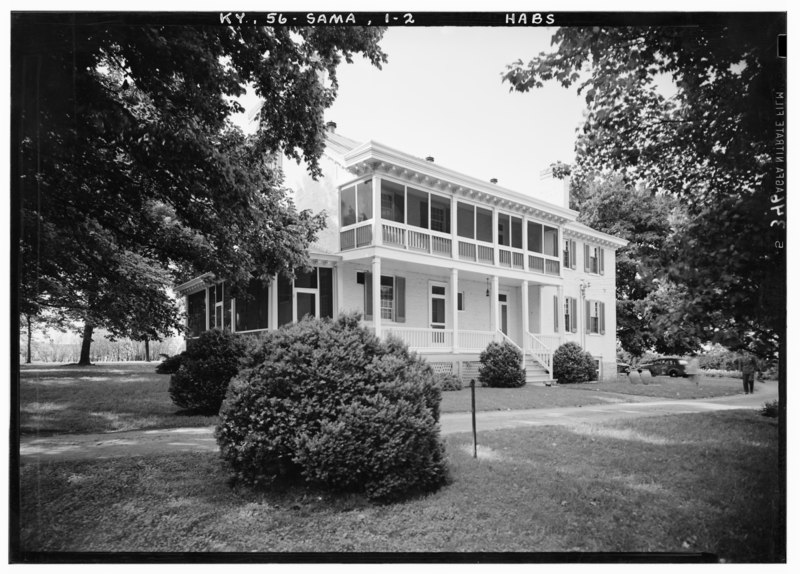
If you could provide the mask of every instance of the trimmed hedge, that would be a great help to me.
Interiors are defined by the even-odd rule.
[[[182,363],[186,351],[166,358],[156,367],[156,374],[173,374],[177,372]]]
[[[597,379],[597,369],[595,361],[591,354],[584,351],[576,342],[567,342],[558,347],[553,356],[553,377],[561,384],[578,383],[592,381]]]
[[[217,414],[223,401],[231,378],[236,375],[247,352],[248,342],[243,338],[226,331],[214,329],[202,333],[185,351],[179,368],[171,377],[169,389],[170,397],[177,406],[190,411],[202,414]]]
[[[254,485],[264,485],[276,480],[302,480],[309,484],[337,491],[364,491],[372,500],[387,501],[438,488],[446,481],[445,456],[438,425],[441,390],[435,383],[432,369],[397,340],[382,341],[358,324],[358,315],[343,315],[336,321],[309,318],[268,334],[252,353],[247,366],[230,384],[216,433],[221,452],[237,480]]]
[[[485,386],[499,388],[517,388],[525,385],[525,370],[522,366],[522,354],[519,349],[507,341],[501,343],[491,342],[480,356],[479,379]]]
[[[455,391],[463,389],[463,383],[459,377],[450,373],[442,373],[440,374],[435,374],[434,379],[436,383],[442,391]]]

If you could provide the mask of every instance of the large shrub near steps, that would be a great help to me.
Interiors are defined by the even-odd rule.
[[[553,377],[561,384],[578,383],[592,381],[597,379],[597,369],[595,361],[590,353],[583,350],[580,345],[574,342],[567,342],[558,347],[554,353],[553,358]]]
[[[237,374],[242,360],[246,354],[248,343],[244,338],[225,331],[214,329],[203,333],[191,343],[182,355],[179,367],[170,379],[169,394],[175,404],[184,409],[203,414],[217,414],[223,401],[231,378]]]
[[[363,491],[373,500],[386,501],[436,489],[446,480],[445,459],[438,424],[441,395],[430,367],[396,340],[381,341],[358,323],[358,315],[345,315],[336,320],[309,319],[268,334],[253,352],[245,369],[231,382],[215,435],[222,452],[236,479],[252,485],[263,485],[279,479],[294,480],[337,491]]]
[[[479,379],[485,386],[500,388],[515,388],[524,386],[526,382],[525,375],[525,370],[522,366],[522,354],[519,349],[507,341],[501,343],[491,342],[480,356]]]

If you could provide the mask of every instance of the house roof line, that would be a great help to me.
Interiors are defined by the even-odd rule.
[[[353,149],[343,156],[345,167],[351,168],[361,164],[366,164],[371,160],[393,164],[416,172],[427,177],[446,181],[448,183],[495,197],[501,200],[511,201],[534,208],[539,211],[549,213],[565,221],[573,221],[577,218],[578,212],[501,186],[494,183],[484,181],[477,178],[411,155],[376,141],[370,140]]]
[[[594,229],[576,221],[571,221],[564,225],[564,235],[593,240],[602,243],[604,243],[615,248],[624,247],[628,245],[629,241]]]

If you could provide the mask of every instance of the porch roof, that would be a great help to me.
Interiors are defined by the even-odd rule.
[[[576,220],[577,215],[576,211],[476,178],[411,155],[375,141],[369,141],[347,152],[343,158],[344,166],[357,175],[376,172],[392,175],[419,182],[447,193],[527,214],[560,224]]]

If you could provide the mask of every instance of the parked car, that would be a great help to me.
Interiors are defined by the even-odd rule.
[[[629,364],[622,362],[617,362],[617,373],[620,374],[629,374],[631,370],[631,368]]]
[[[687,377],[686,368],[688,361],[679,357],[664,357],[645,363],[639,365],[639,370],[648,369],[653,376],[667,375],[671,377]]]

